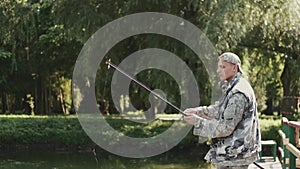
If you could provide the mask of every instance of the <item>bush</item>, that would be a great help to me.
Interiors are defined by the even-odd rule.
[[[30,116],[26,115],[20,116],[6,115],[4,116],[0,116],[0,145],[21,145],[40,144],[61,145],[74,146],[94,144],[91,140],[86,134],[83,130],[76,116]],[[168,121],[156,120],[148,124],[137,123],[131,121],[118,118],[106,118],[107,122],[115,129],[127,135],[132,137],[139,138],[151,137],[163,132],[169,128],[173,123],[173,121]],[[193,134],[189,134],[184,140],[181,144],[185,144],[185,146],[190,143],[196,143],[198,138],[191,135]]]
[[[82,129],[76,117],[52,116],[0,116],[0,140],[1,144],[67,144],[85,144],[90,142],[90,141]]]
[[[281,127],[281,118],[275,118],[272,116],[268,117],[270,118],[260,118],[260,125],[262,140],[274,140],[278,143],[276,144],[279,145],[281,139],[278,133],[278,131]]]
[[[70,146],[76,146],[94,144],[83,130],[76,116],[14,116],[9,115],[5,116],[0,116],[0,145],[13,145],[26,144],[24,145],[37,144],[63,145]],[[148,124],[138,123],[118,118],[107,118],[107,122],[114,128],[120,132],[132,137],[139,138],[152,137],[166,130],[172,125],[174,121],[170,121],[156,120]],[[261,133],[263,140],[270,139],[276,140],[278,144],[280,140],[278,133],[281,123],[281,119],[274,119],[274,117],[264,117],[260,119]],[[180,143],[177,147],[197,146],[198,137],[193,135],[191,130],[187,135]]]

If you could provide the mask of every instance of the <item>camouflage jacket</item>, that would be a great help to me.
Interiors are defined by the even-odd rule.
[[[260,138],[261,140],[255,96],[252,88],[248,82],[238,73],[233,79],[225,90],[221,99],[215,105],[198,107],[197,112],[198,115],[207,119],[208,120],[203,120],[199,119],[195,125],[193,134],[205,137],[211,137],[212,141],[211,148],[205,157],[205,159],[219,165],[229,166],[246,165],[250,164],[258,158],[258,152],[261,151]]]

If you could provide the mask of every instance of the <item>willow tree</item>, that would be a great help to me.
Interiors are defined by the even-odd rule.
[[[93,0],[80,1],[76,0],[48,0],[42,1],[26,0],[15,2],[8,0],[1,0],[0,5],[1,12],[0,19],[1,25],[5,25],[0,28],[0,51],[1,69],[5,67],[5,71],[0,78],[0,83],[3,95],[10,95],[31,93],[36,102],[36,108],[39,113],[48,113],[54,111],[52,107],[60,92],[60,88],[70,82],[73,67],[77,56],[82,46],[93,33],[107,23],[128,14],[153,11],[173,14],[188,20],[200,28],[207,36],[215,46],[218,52],[233,51],[240,55],[257,95],[260,110],[266,109],[266,104],[272,107],[271,101],[276,102],[275,107],[281,95],[299,95],[299,45],[299,3],[295,0],[272,0],[268,1],[258,0],[235,1],[231,0],[191,0],[187,1],[179,0],[164,0],[160,1],[154,0],[116,0],[112,1],[108,0],[101,1]],[[163,48],[172,52],[179,56],[190,66],[198,80],[203,104],[209,104],[210,92],[210,86],[204,66],[191,50],[173,39],[151,35],[142,35],[128,38],[115,46],[108,55],[117,63],[121,62],[126,56],[138,50],[151,47]],[[97,98],[101,102],[113,102],[109,96],[109,88],[112,72],[104,70],[104,63],[100,63],[99,72],[101,78],[97,79]],[[143,81],[151,85],[153,81],[153,88],[161,88],[172,93],[172,78],[159,78],[162,72],[152,71],[141,74]],[[135,99],[141,107],[145,107],[145,101],[148,95],[140,90],[137,86],[132,86],[133,90],[141,94],[143,99]],[[179,102],[177,94],[171,94],[170,99],[175,102]],[[22,85],[14,85],[19,84],[16,77],[27,77],[22,80]],[[18,101],[23,96],[14,96]],[[8,89],[17,86],[17,89]],[[165,83],[166,79],[171,79]]]
[[[194,9],[199,13],[198,17],[200,22],[203,24],[202,28],[210,39],[215,45],[219,53],[226,51],[233,51],[239,54],[242,58],[244,63],[243,68],[247,70],[249,79],[253,85],[256,92],[260,111],[266,108],[268,113],[272,113],[272,108],[278,106],[283,95],[300,95],[299,91],[300,83],[300,73],[299,69],[300,61],[299,51],[300,21],[299,13],[300,5],[296,0],[278,0],[264,1],[260,0],[238,1],[199,1],[195,0],[191,3]]]
[[[31,27],[29,26],[30,22],[28,22],[31,17],[28,6],[24,5],[22,1],[17,3],[9,0],[5,0],[0,2],[0,9],[1,13],[0,18],[1,25],[0,32],[0,37],[1,65],[2,68],[5,68],[5,71],[2,71],[1,74],[3,80],[0,82],[1,86],[2,104],[2,111],[13,111],[16,109],[15,105],[17,105],[19,101],[15,98],[20,97],[20,94],[15,90],[22,90],[22,88],[26,86],[26,82],[23,84],[18,83],[15,77],[18,73],[18,71],[24,69],[23,64],[18,64],[19,61],[23,60],[27,60],[29,56],[27,51],[30,40],[31,39],[32,31]],[[25,78],[28,77],[28,74],[19,74],[19,77]],[[20,54],[24,56],[19,58]],[[9,55],[10,60],[7,60]]]
[[[34,108],[37,114],[47,114],[51,112],[60,111],[64,108],[56,102],[62,102],[61,95],[61,88],[66,88],[64,83],[70,83],[62,79],[58,85],[57,81],[65,76],[71,77],[72,67],[81,45],[76,39],[65,36],[63,25],[55,24],[55,15],[53,15],[53,8],[57,3],[51,0],[41,1],[39,2],[27,0],[14,2],[16,1],[5,0],[0,2],[1,18],[1,25],[5,25],[0,28],[1,36],[0,35],[1,56],[8,56],[11,58],[6,62],[1,62],[1,67],[7,68],[2,76],[7,77],[5,81],[1,81],[1,85],[4,86],[2,92],[3,112],[8,111],[12,114],[15,110],[22,110],[28,106],[28,101],[34,101]],[[12,109],[7,109],[8,105],[16,106]],[[66,95],[70,95],[70,89]]]
[[[259,77],[253,80],[256,85],[264,88],[261,93],[265,93],[264,99],[265,97],[267,108],[264,113],[273,114],[274,108],[278,107],[283,96],[300,96],[300,70],[299,72],[300,58],[299,54],[300,52],[300,20],[299,13],[300,5],[295,1],[286,0],[286,1],[269,1],[262,5],[258,6],[261,11],[262,11],[257,22],[254,26],[252,30],[248,32],[246,37],[240,42],[240,46],[248,48],[247,54],[249,54],[250,70],[252,76]]]

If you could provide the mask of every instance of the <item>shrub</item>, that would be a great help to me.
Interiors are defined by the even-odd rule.
[[[7,115],[5,116],[0,116],[0,144],[4,145],[8,144],[12,145],[25,144],[25,145],[32,144],[48,144],[57,145],[55,144],[64,145],[76,145],[74,146],[92,144],[93,143],[83,130],[76,116],[17,116]],[[112,127],[126,135],[137,138],[150,137],[154,136],[166,130],[172,125],[174,121],[156,120],[148,124],[138,123],[118,118],[106,118],[107,121]],[[280,138],[277,131],[280,129],[281,122],[279,118],[269,117],[270,118],[264,117],[260,119],[261,132],[263,140],[270,139],[276,140],[279,144]],[[193,135],[191,130],[184,139],[180,142],[179,147],[194,146],[198,143],[198,137]]]

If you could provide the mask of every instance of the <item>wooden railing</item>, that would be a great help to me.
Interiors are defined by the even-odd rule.
[[[296,163],[296,158],[299,158],[300,160],[300,150],[298,150],[299,142],[299,136],[300,122],[290,121],[288,121],[288,119],[284,117],[283,116],[282,123],[282,130],[279,130],[279,135],[280,135],[282,139],[283,157],[283,167],[284,169],[288,167],[290,169],[295,169],[297,168]]]

